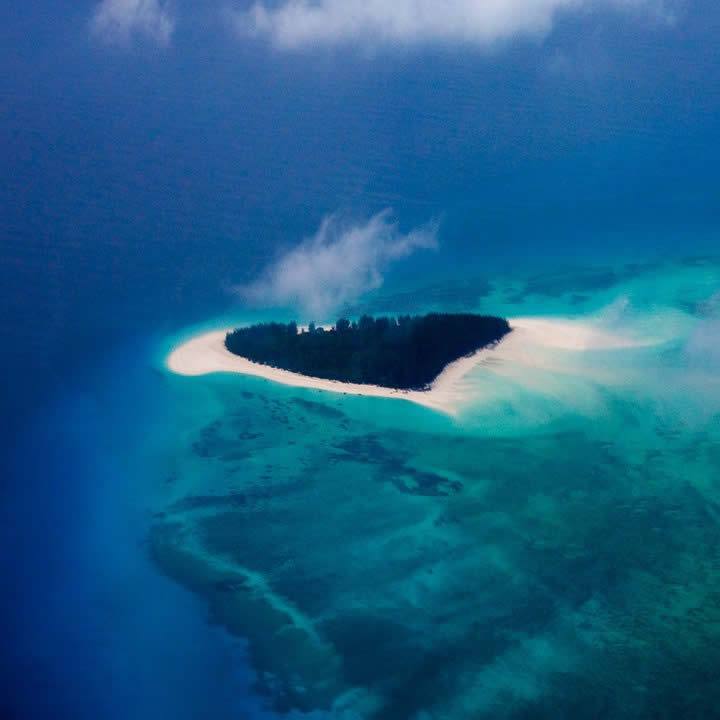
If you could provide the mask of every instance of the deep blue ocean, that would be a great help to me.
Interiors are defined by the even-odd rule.
[[[469,280],[562,276],[567,285],[556,292],[558,313],[571,293],[594,312],[593,296],[635,278],[572,290],[573,274],[630,264],[674,263],[720,254],[720,9],[708,0],[684,4],[674,27],[565,15],[545,42],[523,41],[493,53],[464,49],[321,50],[289,55],[230,37],[193,2],[171,48],[103,48],[86,36],[90,2],[66,8],[38,0],[0,10],[0,336],[1,358],[0,572],[3,580],[0,715],[20,719],[274,718],[258,689],[246,642],[210,613],[205,599],[159,571],[148,549],[148,533],[165,491],[147,480],[167,475],[169,422],[178,419],[178,437],[202,422],[186,419],[192,392],[163,376],[161,356],[170,339],[194,326],[245,312],[229,288],[252,279],[278,252],[311,235],[329,212],[361,220],[390,206],[404,231],[438,218],[440,250],[414,257],[390,272],[379,296],[394,310],[392,291],[440,285],[451,293]],[[712,296],[715,270],[682,282],[701,291],[673,294],[674,310]],[[553,290],[523,298],[523,312],[544,312],[553,301]],[[365,405],[340,408],[364,428],[370,411]],[[398,697],[396,717],[423,717],[420,709]],[[204,409],[225,391],[211,382],[198,402]],[[653,284],[641,278],[644,311],[653,306],[644,288]],[[429,419],[423,432],[444,434]],[[662,274],[657,287],[677,287]],[[669,307],[671,290],[657,300]]]

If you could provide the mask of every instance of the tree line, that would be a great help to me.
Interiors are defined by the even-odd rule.
[[[227,334],[225,344],[230,352],[260,363],[316,377],[355,383],[370,384],[402,389],[426,389],[448,363],[486,346],[494,344],[510,331],[509,323],[502,318],[472,314],[431,313],[423,316],[373,317],[365,315],[355,322],[341,317],[330,330],[310,324],[308,329],[299,331],[297,323],[264,323],[237,329]]]

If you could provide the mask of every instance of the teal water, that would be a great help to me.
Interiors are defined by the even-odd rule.
[[[153,346],[160,398],[152,424],[141,418],[142,501],[147,513],[147,551],[156,568],[207,607],[211,621],[246,643],[258,703],[277,712],[310,712],[347,718],[713,718],[720,696],[715,670],[720,664],[720,387],[717,373],[720,263],[709,258],[689,261],[622,265],[485,280],[470,274],[424,286],[386,286],[362,305],[375,312],[459,308],[517,316],[538,315],[578,319],[643,340],[638,347],[580,352],[555,347],[534,354],[527,362],[480,365],[467,380],[461,413],[454,418],[401,401],[353,397],[280,386],[258,378],[224,375],[179,378],[162,369],[162,360],[174,337]]]

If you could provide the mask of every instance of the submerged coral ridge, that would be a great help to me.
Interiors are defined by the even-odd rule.
[[[262,686],[280,709],[327,709],[348,696],[367,717],[408,718],[426,708],[467,707],[482,717],[511,717],[523,707],[524,717],[570,717],[578,702],[613,708],[633,707],[643,719],[664,691],[651,681],[659,673],[690,673],[694,656],[712,656],[720,638],[720,567],[715,548],[720,547],[720,527],[706,500],[687,484],[675,484],[661,454],[648,465],[629,465],[603,441],[580,432],[497,440],[397,432],[353,434],[323,417],[328,437],[324,446],[299,449],[294,455],[297,465],[281,468],[284,440],[254,449],[255,464],[272,468],[272,479],[262,483],[250,468],[242,478],[232,474],[233,492],[179,500],[156,526],[150,539],[155,559],[168,574],[206,597],[216,620],[249,640]],[[237,445],[226,419],[213,458],[198,456],[230,477],[226,450]],[[673,699],[677,712],[695,712],[719,700],[717,686],[707,686],[705,695]],[[290,425],[296,425],[300,404],[283,406]],[[444,492],[421,492],[426,475]],[[704,454],[718,445],[706,441],[699,446]]]

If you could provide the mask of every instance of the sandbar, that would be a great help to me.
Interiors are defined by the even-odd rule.
[[[628,348],[639,344],[635,339],[614,334],[587,323],[564,319],[527,317],[509,320],[513,331],[494,346],[481,349],[446,366],[427,390],[402,390],[366,384],[350,383],[308,376],[255,362],[229,352],[224,344],[229,328],[204,333],[194,337],[173,349],[166,361],[167,367],[171,372],[186,376],[198,376],[220,372],[237,373],[259,377],[285,385],[352,395],[405,400],[452,415],[456,414],[463,399],[462,385],[458,382],[479,364],[486,362],[507,362],[521,354],[527,357],[532,348],[541,347],[571,352]]]

